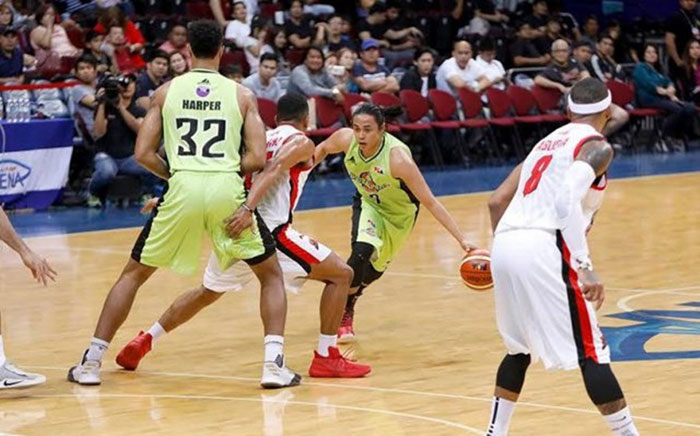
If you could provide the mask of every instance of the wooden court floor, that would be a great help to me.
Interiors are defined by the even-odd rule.
[[[89,340],[104,297],[125,262],[138,229],[121,230],[34,238],[29,244],[49,258],[61,275],[47,290],[33,284],[19,262],[5,246],[0,252],[0,303],[5,346],[10,358],[23,368],[47,374],[47,384],[22,391],[0,391],[0,433],[36,435],[89,434],[366,435],[437,435],[482,434],[488,419],[495,372],[504,352],[495,324],[492,292],[475,293],[464,288],[456,273],[461,251],[424,210],[409,243],[384,276],[358,303],[355,356],[374,366],[372,375],[362,380],[304,379],[303,385],[289,390],[263,391],[259,386],[262,333],[256,287],[248,285],[242,293],[229,295],[159,342],[136,373],[118,371],[113,359],[120,348],[141,329],[147,329],[179,293],[198,284],[200,274],[184,278],[167,271],[158,272],[141,290],[131,314],[106,355],[101,387],[81,387],[64,381],[67,368],[77,361]],[[700,172],[680,175],[611,181],[606,200],[590,236],[594,262],[607,285],[607,300],[599,313],[600,324],[607,327],[626,326],[635,322],[603,316],[644,309],[678,310],[682,303],[700,302]],[[621,361],[613,365],[643,435],[700,435],[700,359]],[[607,435],[607,428],[587,398],[578,372],[545,372],[539,364],[531,367],[511,428],[512,435]],[[316,341],[320,284],[308,283],[299,295],[290,294],[286,337],[289,366],[306,375]],[[344,256],[349,252],[350,210],[346,207],[299,213],[294,226],[329,245]],[[443,198],[473,241],[491,246],[485,193]],[[700,351],[700,334],[666,334],[655,336],[644,345],[647,351]]]

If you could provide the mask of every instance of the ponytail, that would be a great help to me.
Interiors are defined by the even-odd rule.
[[[381,107],[369,102],[365,102],[358,105],[353,109],[352,114],[353,119],[357,115],[366,114],[373,117],[380,128],[384,125],[387,119],[394,119],[402,114],[403,110],[400,106],[395,106]]]

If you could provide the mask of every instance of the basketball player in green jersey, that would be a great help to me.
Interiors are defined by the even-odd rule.
[[[410,149],[398,139],[385,131],[384,114],[378,106],[370,103],[363,103],[356,108],[352,117],[352,128],[340,129],[316,148],[315,162],[319,163],[329,154],[345,152],[344,164],[357,190],[353,205],[351,255],[347,262],[355,272],[338,336],[340,341],[354,340],[353,321],[354,305],[365,288],[380,277],[406,241],[414,226],[420,204],[427,208],[436,219],[458,242],[467,253],[476,247],[468,242],[455,221],[440,202],[435,198],[411,156]]]
[[[0,241],[5,243],[20,256],[23,263],[29,269],[36,280],[46,286],[48,280],[55,281],[56,273],[46,261],[32,251],[19,236],[14,229],[3,209],[0,206]],[[27,373],[14,366],[6,357],[4,350],[2,335],[0,333],[0,390],[9,389],[23,388],[40,384],[46,382],[46,377],[40,374]]]
[[[247,262],[261,283],[261,312],[265,333],[265,359],[261,384],[265,387],[276,388],[298,384],[301,377],[284,366],[283,335],[286,313],[286,300],[282,272],[275,254],[275,241],[260,219],[234,239],[227,235],[223,220],[245,205],[244,185],[240,172],[251,173],[263,168],[266,156],[266,140],[264,126],[258,113],[255,98],[250,91],[219,74],[217,70],[223,52],[221,28],[214,21],[200,20],[189,24],[189,48],[193,56],[193,70],[157,88],[136,141],[135,156],[139,163],[156,175],[168,181],[168,188],[136,242],[129,261],[107,297],[93,337],[79,364],[69,370],[68,380],[85,385],[101,384],[100,369],[103,355],[113,337],[128,315],[138,288],[160,267],[169,267],[178,272],[188,274],[195,272],[201,252],[202,237],[206,233],[210,237],[216,257],[222,270],[240,258]],[[163,140],[168,163],[157,154],[161,136]],[[241,130],[246,146],[246,152],[241,158]]]

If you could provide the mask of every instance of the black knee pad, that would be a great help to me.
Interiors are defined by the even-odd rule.
[[[363,283],[367,271],[372,270],[370,260],[375,249],[372,245],[364,242],[356,242],[352,244],[352,251],[347,263],[353,270],[354,276],[350,287],[354,288],[359,286]]]
[[[594,404],[599,405],[608,403],[619,400],[623,398],[623,393],[616,378],[611,369],[609,364],[599,364],[587,357],[580,365],[587,393]]]
[[[503,360],[500,365],[497,374],[496,385],[499,387],[515,393],[520,393],[524,382],[526,372],[531,360],[530,354],[518,354],[512,355],[508,354]]]
[[[362,287],[366,287],[381,277],[383,273],[376,270],[374,268],[370,263],[365,270],[365,275],[362,281]]]

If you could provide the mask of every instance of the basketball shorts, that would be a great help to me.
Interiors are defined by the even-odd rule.
[[[584,299],[578,280],[577,272],[569,267],[569,251],[560,234],[542,230],[515,230],[497,233],[494,239],[491,257],[497,323],[499,330],[509,354],[530,354],[534,362],[541,359],[546,369],[575,369],[587,357],[601,364],[610,363],[610,351],[598,325],[593,304]]]
[[[142,264],[154,267],[168,267],[179,273],[192,274],[198,266],[203,236],[207,234],[212,241],[213,251],[220,264],[227,267],[240,259],[253,264],[263,261],[274,253],[274,242],[259,217],[255,217],[254,225],[247,229],[236,239],[230,238],[226,232],[223,220],[235,212],[246,199],[241,177],[236,173],[203,173],[181,171],[174,174],[170,179],[165,192],[137,240],[132,251],[132,258]]]
[[[375,250],[371,260],[372,267],[379,272],[384,272],[407,240],[414,226],[417,214],[406,215],[405,217],[390,220],[385,217],[369,203],[356,196],[353,205],[352,226],[351,243],[364,242],[373,246]]]
[[[274,229],[273,234],[277,248],[278,261],[283,272],[286,290],[297,293],[305,283],[313,265],[323,262],[332,252],[328,247],[297,231],[287,224]],[[224,270],[220,266],[215,256],[212,254],[204,274],[203,283],[206,288],[216,292],[240,291],[245,285],[253,280],[254,276],[250,270],[239,262]]]

